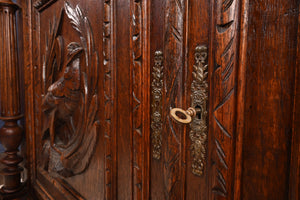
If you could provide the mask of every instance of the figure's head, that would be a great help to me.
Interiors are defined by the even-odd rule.
[[[75,44],[71,43],[68,46],[68,59],[66,65],[68,66],[74,63],[73,62],[73,61],[78,58],[80,58],[81,55],[83,51],[82,47],[78,46],[80,45],[76,43]]]

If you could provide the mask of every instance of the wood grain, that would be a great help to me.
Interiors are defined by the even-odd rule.
[[[298,20],[297,41],[296,66],[295,73],[294,95],[293,120],[291,150],[290,173],[289,180],[290,178],[289,185],[289,199],[299,199],[300,197],[299,190],[300,192],[300,133],[299,135],[300,128],[299,123],[300,125],[300,111],[299,107],[300,103],[300,92],[299,88],[300,74],[299,69],[300,71],[300,17],[299,8],[300,4],[299,3],[298,10]]]
[[[294,92],[295,75],[297,55],[297,29],[299,10],[299,1],[292,0],[286,1],[249,1],[249,22],[247,57],[247,71],[245,103],[245,127],[243,151],[243,199],[288,199],[289,183],[289,177],[292,136],[293,118]]]
[[[117,199],[133,199],[133,166],[132,168],[133,154],[133,118],[132,105],[133,101],[131,77],[132,73],[130,69],[132,61],[130,45],[130,41],[132,37],[130,33],[130,26],[132,18],[130,14],[130,0],[120,1],[116,2],[116,38],[115,42],[119,45],[116,49],[116,58],[117,74],[116,78],[117,82],[117,115],[119,116],[117,120],[117,158],[118,168],[117,177]]]
[[[169,115],[170,108],[177,107],[182,107],[182,99],[183,83],[182,81],[183,77],[182,66],[184,63],[184,28],[185,10],[186,2],[182,0],[168,0],[165,5],[164,38],[164,49],[163,53],[164,57],[164,74],[169,76],[164,76],[163,111],[163,142],[162,146],[163,164],[163,186],[165,191],[163,195],[164,199],[182,199],[184,195],[184,183],[185,177],[182,177],[182,167],[183,155],[184,153],[181,148],[183,144],[182,136],[182,128],[179,124],[175,124],[171,119]]]
[[[249,10],[248,12],[249,4],[249,0],[244,0],[240,2],[240,23],[239,28],[240,26],[239,39],[239,54],[237,74],[237,92],[236,125],[236,131],[235,158],[235,164],[234,187],[234,199],[242,199],[242,177],[243,143],[243,139],[245,123],[245,92],[246,78],[247,46],[248,28]]]

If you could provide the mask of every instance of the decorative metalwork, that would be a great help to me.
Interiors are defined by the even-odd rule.
[[[194,70],[192,74],[193,76],[193,81],[191,87],[191,99],[192,107],[196,109],[198,114],[194,117],[190,125],[191,130],[190,131],[189,136],[192,141],[191,149],[193,158],[192,167],[192,173],[198,176],[203,175],[204,170],[206,153],[207,131],[207,114],[208,114],[207,110],[208,90],[207,75],[208,77],[207,67],[208,67],[206,59],[207,59],[207,47],[203,46],[197,46],[195,50],[195,65],[193,66]]]
[[[153,158],[158,159],[160,159],[161,155],[162,135],[162,102],[163,74],[163,68],[162,63],[163,59],[163,55],[161,51],[156,51],[155,53],[155,57],[154,59],[155,63],[152,74],[153,76],[152,85],[152,101],[151,108],[152,106],[151,119],[152,138],[153,152]]]

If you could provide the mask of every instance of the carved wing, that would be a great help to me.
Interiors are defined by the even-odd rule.
[[[65,149],[62,155],[62,162],[64,167],[71,170],[75,174],[81,173],[85,170],[89,163],[97,141],[97,128],[99,123],[96,118],[96,113],[98,109],[98,101],[96,87],[97,89],[97,80],[96,76],[98,73],[98,54],[94,47],[94,43],[92,31],[88,19],[82,13],[78,5],[73,9],[70,4],[66,2],[65,5],[65,11],[73,27],[80,35],[80,44],[72,42],[68,46],[68,53],[71,54],[79,48],[82,48],[84,52],[84,62],[82,62],[83,66],[81,66],[81,78],[84,90],[83,94],[82,103],[81,115],[83,118],[76,128],[76,137],[69,143],[68,148]]]
[[[91,28],[90,23],[87,17],[83,15],[78,5],[74,8],[72,8],[70,4],[67,1],[65,4],[65,11],[68,17],[71,21],[71,23],[73,27],[80,35],[81,42],[80,46],[84,49],[85,57],[85,65],[82,70],[83,72],[84,70],[83,77],[84,83],[87,90],[84,92],[86,92],[90,95],[96,93],[97,81],[96,74],[98,74],[98,56],[97,52],[94,47],[93,33],[92,32]],[[70,43],[70,45],[74,45],[74,43]],[[70,48],[69,51],[71,50]]]
[[[56,75],[62,70],[63,62],[64,62],[63,58],[64,50],[64,41],[62,36],[58,36],[61,29],[63,10],[61,10],[58,20],[54,17],[53,24],[50,23],[49,32],[49,36],[46,35],[46,53],[43,59],[43,70],[44,90],[46,94],[47,92],[47,88],[49,88],[57,79]]]

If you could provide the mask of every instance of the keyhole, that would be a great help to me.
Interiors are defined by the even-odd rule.
[[[202,115],[201,117],[202,111],[201,107],[197,105],[195,108],[196,112],[196,117],[201,120],[201,119]]]

